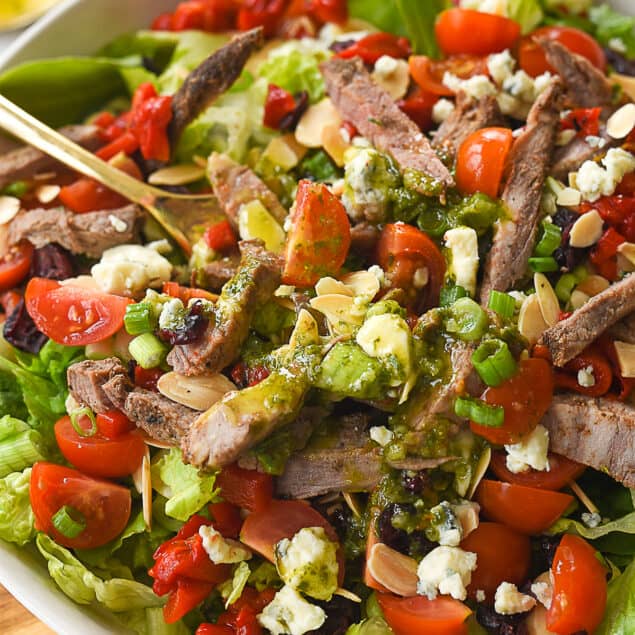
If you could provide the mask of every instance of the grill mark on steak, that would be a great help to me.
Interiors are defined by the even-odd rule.
[[[411,119],[401,111],[389,94],[375,83],[359,58],[348,60],[334,57],[320,65],[330,98],[344,120],[350,121],[378,149],[391,155],[402,169],[411,169],[433,178],[444,188],[454,186],[454,180],[447,168],[441,161],[425,136]]]
[[[36,174],[57,170],[68,169],[55,159],[34,148],[29,146],[16,149],[0,156],[0,189],[16,181],[32,179]],[[95,150],[103,144],[97,127],[89,125],[74,125],[64,127],[59,130],[61,134],[83,147],[91,151]]]
[[[607,329],[635,311],[635,274],[630,274],[605,290],[589,299],[582,307],[574,311],[572,315],[546,330],[540,338],[539,343],[548,346],[554,365],[561,367],[581,352]]]
[[[635,487],[635,410],[632,406],[613,400],[570,394],[563,394],[554,396],[552,404],[541,422],[550,432],[550,450],[601,471],[605,471],[612,477],[628,487]]]
[[[544,37],[540,37],[538,42],[545,52],[548,61],[555,69],[561,77],[566,87],[566,92],[570,107],[587,108],[601,106],[611,106],[613,99],[613,90],[611,84],[602,71],[598,70],[585,58],[569,50],[558,41]]]
[[[225,155],[213,152],[208,161],[208,176],[215,195],[229,220],[236,229],[238,225],[238,214],[241,206],[254,200],[259,200],[263,205],[280,224],[284,223],[287,213],[277,197],[255,173],[248,167],[237,163]]]
[[[36,247],[42,247],[50,243],[56,243],[76,254],[83,254],[98,259],[106,249],[122,244],[138,242],[142,213],[136,205],[129,205],[115,210],[105,210],[80,214],[73,213],[63,208],[35,209],[18,214],[9,224],[9,243],[14,244],[26,238]],[[111,216],[125,223],[127,229],[121,232],[116,230],[111,221]]]
[[[232,86],[240,75],[249,57],[264,44],[263,29],[259,27],[237,35],[228,43],[217,50],[213,53],[188,75],[183,84],[174,95],[172,101],[173,118],[169,126],[169,135],[174,148],[184,129],[194,120],[216,99]]]
[[[189,344],[175,346],[168,356],[168,362],[176,372],[186,375],[198,375],[219,372],[238,357],[240,347],[247,337],[252,316],[260,305],[269,299],[280,284],[282,265],[281,258],[265,250],[260,241],[242,241],[239,246],[242,256],[240,267],[232,280],[226,284],[216,305],[216,320],[212,319],[200,340]]]
[[[486,306],[491,290],[505,291],[525,275],[528,259],[532,251],[538,228],[543,185],[550,166],[551,156],[560,122],[560,112],[563,87],[561,81],[554,77],[547,89],[540,95],[529,112],[526,128],[513,144],[508,160],[508,173],[501,198],[510,212],[511,220],[499,221],[492,246],[486,262],[481,292],[481,303]]]
[[[453,156],[457,154],[459,148],[465,139],[471,134],[485,127],[505,125],[505,119],[494,96],[488,95],[477,100],[473,99],[461,90],[457,95],[455,107],[452,113],[439,127],[433,139],[433,146],[437,148],[443,148]]]
[[[71,365],[67,370],[67,380],[71,396],[79,402],[90,407],[95,413],[104,413],[110,410],[119,409],[118,398],[114,401],[104,392],[104,386],[116,378],[123,378],[123,386],[126,392],[133,389],[133,385],[128,376],[125,366],[115,357],[102,360],[85,360]]]

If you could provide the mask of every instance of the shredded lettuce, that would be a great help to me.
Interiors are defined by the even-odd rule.
[[[218,589],[221,595],[225,600],[225,608],[227,608],[239,599],[250,577],[251,573],[249,566],[244,560],[235,567],[232,578],[227,580],[218,587]]]
[[[507,16],[519,23],[523,34],[527,34],[539,25],[543,19],[544,14],[539,0],[507,0]]]
[[[622,574],[612,579],[608,586],[607,605],[603,621],[595,631],[595,635],[622,635],[635,631],[635,561],[632,561]]]
[[[604,46],[613,47],[619,41],[623,47],[626,57],[631,58],[635,57],[635,17],[623,15],[614,10],[607,4],[591,7],[589,11],[589,17],[594,28],[594,35],[599,42]]]
[[[0,480],[0,538],[9,542],[15,543],[22,546],[33,540],[35,536],[34,517],[30,504],[29,491],[31,468],[27,468],[22,472],[15,472]]]

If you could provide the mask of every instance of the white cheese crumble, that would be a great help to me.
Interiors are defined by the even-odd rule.
[[[591,528],[595,528],[599,526],[602,522],[602,518],[599,513],[584,512],[581,516],[583,522],[587,527]]]
[[[607,44],[609,49],[621,54],[627,54],[628,50],[626,45],[623,40],[619,37],[610,38]]]
[[[451,100],[443,98],[438,100],[434,105],[432,111],[432,119],[434,123],[439,124],[443,122],[453,113],[455,109],[455,105]]]
[[[205,525],[200,527],[199,534],[202,540],[203,546],[211,561],[216,564],[232,564],[251,559],[253,553],[240,542],[230,539],[226,539],[210,525]]]
[[[612,195],[625,174],[635,170],[635,156],[621,148],[611,148],[603,158],[601,162],[604,167],[591,160],[585,161],[576,173],[570,176],[571,185],[577,188],[581,193],[583,199],[593,203],[602,196],[608,196]]]
[[[320,628],[326,620],[326,615],[323,609],[308,602],[294,589],[286,584],[281,590],[277,592],[273,599],[257,617],[259,623],[273,635],[300,635]]]
[[[537,581],[531,585],[531,591],[536,597],[539,602],[545,606],[545,608],[549,609],[552,603],[553,589],[551,585],[547,582]]]
[[[128,227],[127,223],[118,217],[113,214],[108,215],[108,220],[117,233],[123,233],[127,231]]]
[[[489,56],[487,62],[488,70],[492,78],[498,85],[502,85],[506,79],[513,75],[516,63],[509,50],[505,49],[504,51]]]
[[[485,591],[481,589],[477,589],[475,595],[476,601],[480,603],[485,601],[486,600],[486,596]]]
[[[455,93],[461,91],[465,92],[466,94],[475,99],[479,99],[485,96],[497,94],[497,88],[486,75],[476,75],[466,79],[462,79],[452,73],[445,71],[442,82]]]
[[[539,424],[532,432],[517,443],[504,446],[507,452],[506,463],[507,467],[511,472],[516,473],[524,472],[531,468],[542,471],[549,471],[548,451],[549,445],[549,432],[545,427]]]
[[[374,426],[370,428],[369,434],[372,440],[381,446],[384,447],[390,443],[394,437],[394,433],[390,430],[384,426]]]
[[[502,582],[498,587],[495,594],[495,603],[494,607],[496,612],[500,614],[507,615],[526,612],[532,609],[536,604],[536,599],[530,596],[519,592],[516,585],[506,582]]]
[[[439,546],[426,555],[419,564],[417,572],[419,580],[417,589],[420,595],[424,595],[433,600],[439,593],[443,595],[450,595],[454,598],[463,601],[467,596],[466,587],[470,584],[472,572],[477,568],[477,555],[471,552],[467,552],[457,547],[445,546]]]
[[[475,10],[481,12],[499,15],[504,17],[508,17],[507,8],[507,0],[460,0],[460,8]]]
[[[595,385],[596,381],[594,375],[594,370],[592,365],[590,365],[585,368],[579,370],[577,376],[577,381],[580,386],[585,387],[591,387]]]
[[[466,289],[471,296],[474,296],[476,292],[477,276],[479,264],[478,245],[478,237],[476,232],[473,228],[467,227],[456,227],[445,232],[444,238],[446,247],[450,250],[451,256],[450,273],[454,275],[456,284]]]
[[[386,55],[382,55],[375,63],[374,68],[374,73],[386,78],[388,77],[396,71],[399,65],[398,60],[390,56]]]

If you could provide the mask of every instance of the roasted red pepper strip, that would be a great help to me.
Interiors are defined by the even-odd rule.
[[[611,337],[605,334],[598,339],[597,345],[599,349],[605,353],[613,369],[613,384],[611,390],[611,394],[607,395],[609,398],[614,396],[618,401],[626,401],[635,387],[635,378],[627,378],[622,376],[619,362],[614,342]]]
[[[554,376],[554,383],[555,387],[569,390],[593,397],[605,396],[610,389],[613,381],[613,372],[609,361],[606,356],[594,347],[590,347],[566,364],[562,370],[555,369]],[[595,383],[590,386],[583,386],[578,381],[578,372],[591,368]]]
[[[239,535],[243,520],[240,513],[240,508],[228,502],[219,502],[208,505],[214,528],[225,537],[236,539]]]
[[[160,368],[144,369],[140,366],[136,364],[134,371],[134,382],[136,386],[155,392],[158,392],[157,384],[158,380],[164,373]]]
[[[227,501],[239,507],[252,511],[260,511],[267,507],[273,496],[273,480],[271,476],[254,470],[246,470],[235,465],[231,465],[223,468],[217,476],[216,485],[220,488],[221,496]]]
[[[432,114],[433,106],[438,101],[439,96],[425,91],[418,87],[405,99],[399,100],[398,107],[424,131],[429,130],[433,125]]]
[[[215,585],[210,583],[187,579],[182,579],[177,582],[176,590],[171,593],[167,603],[163,609],[163,614],[165,622],[169,624],[175,623],[207,598],[213,590]]]
[[[225,252],[233,249],[237,247],[237,237],[235,232],[230,224],[226,219],[210,226],[206,229],[203,237],[206,244],[210,248],[220,252]]]
[[[237,25],[239,30],[245,31],[262,25],[266,36],[270,36],[274,34],[279,23],[290,0],[245,0],[241,8],[238,13]]]
[[[170,147],[167,132],[168,125],[172,118],[171,96],[159,96],[151,83],[144,83],[138,87],[133,97],[130,124],[130,130],[138,140],[143,158],[150,160],[167,161],[170,157]]]
[[[571,129],[576,131],[577,136],[584,138],[588,136],[597,136],[599,131],[601,107],[596,108],[578,109],[571,110],[567,116],[561,120],[561,129],[566,130]]]
[[[616,281],[618,277],[617,270],[617,250],[620,244],[625,243],[625,238],[610,226],[604,233],[598,242],[591,250],[589,258],[592,263],[601,275],[611,281]]]
[[[337,53],[338,57],[346,59],[360,57],[366,64],[373,64],[381,57],[385,55],[395,58],[407,59],[411,52],[410,44],[407,38],[401,37],[388,33],[373,33],[362,38],[347,48]]]
[[[580,211],[585,212],[591,209],[595,209],[606,223],[612,227],[628,241],[631,242],[635,241],[635,196],[631,195],[617,195],[601,198],[597,201],[593,203],[585,203],[581,206]]]
[[[267,97],[265,103],[263,121],[264,125],[273,129],[280,129],[281,123],[286,116],[291,114],[296,109],[296,103],[294,97],[290,93],[274,84],[269,84]]]

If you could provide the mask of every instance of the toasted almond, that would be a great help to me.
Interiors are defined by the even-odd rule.
[[[545,323],[549,326],[553,326],[559,321],[560,309],[559,302],[554,290],[549,281],[543,273],[534,273],[534,284],[541,312]]]
[[[152,484],[151,471],[150,454],[146,445],[146,453],[143,458],[142,463],[142,476],[141,480],[142,486],[142,510],[145,523],[148,530],[152,530]]]
[[[627,259],[633,264],[635,264],[635,243],[627,242],[623,242],[625,243],[620,244],[617,249],[618,253],[625,257]]]
[[[575,222],[571,228],[569,240],[571,246],[577,248],[583,248],[592,246],[599,240],[603,232],[603,220],[597,210],[592,210],[581,215]]]
[[[315,319],[307,309],[301,309],[298,315],[295,326],[289,340],[289,347],[293,349],[308,345],[317,344],[319,341],[319,332],[317,323]]]
[[[394,70],[387,74],[374,70],[371,74],[372,79],[391,96],[393,100],[398,100],[404,97],[407,93],[410,82],[409,64],[404,60],[395,60]]]
[[[205,176],[205,168],[192,163],[188,164],[175,165],[162,168],[152,173],[148,178],[148,182],[153,185],[172,186],[186,185],[197,181],[201,179]]]
[[[324,149],[339,167],[343,167],[345,162],[345,153],[350,147],[350,143],[344,138],[340,124],[334,123],[324,127],[322,131],[321,141]]]
[[[608,135],[615,139],[622,139],[629,135],[635,126],[635,103],[627,103],[621,107],[611,115],[607,121],[606,127],[606,131]]]
[[[376,543],[371,549],[366,564],[369,573],[377,582],[395,594],[405,597],[412,597],[416,595],[418,579],[417,570],[418,566],[416,560],[401,553],[389,547],[383,543]]]
[[[144,467],[142,462],[136,469],[131,476],[135,489],[139,494],[143,494],[143,471]],[[144,451],[149,452],[147,445]]]
[[[479,457],[478,462],[475,467],[474,472],[467,493],[467,498],[470,499],[474,496],[476,489],[485,475],[489,467],[491,460],[491,448],[487,445]]]
[[[592,297],[606,290],[610,286],[610,282],[602,276],[598,275],[589,275],[575,287],[577,290],[582,292],[588,296]]]
[[[325,126],[334,125],[340,126],[342,122],[340,115],[329,98],[326,98],[318,103],[309,107],[300,119],[295,131],[295,137],[296,141],[304,146],[311,148],[322,147],[322,132]]]
[[[323,313],[327,319],[330,327],[333,331],[339,334],[349,334],[353,327],[361,325],[363,321],[363,316],[359,311],[352,297],[339,294],[329,294],[319,296],[310,300],[311,307]]]
[[[614,343],[622,376],[625,377],[631,378],[635,377],[635,345],[620,341],[615,341]]]
[[[339,294],[354,297],[354,292],[347,284],[342,281],[337,280],[328,276],[318,280],[315,286],[315,290],[318,296],[332,294]]]
[[[356,495],[352,493],[348,492],[342,492],[342,496],[346,503],[349,508],[357,518],[361,518],[363,514],[364,510],[364,506],[360,502]]]
[[[178,442],[171,443],[167,441],[156,439],[152,437],[145,432],[139,429],[139,433],[143,436],[145,442],[148,446],[153,447],[160,449],[170,449],[178,446]]]
[[[341,280],[348,288],[352,289],[354,295],[372,300],[380,290],[380,283],[376,275],[368,271],[361,271],[351,272],[342,277]]]
[[[566,207],[574,207],[580,204],[582,197],[581,192],[574,188],[570,187],[564,187],[558,194],[556,198],[556,204]]]
[[[172,371],[161,376],[156,384],[160,393],[171,400],[199,411],[206,411],[226,394],[236,389],[235,385],[223,375],[219,373],[213,375],[187,376]]]
[[[350,591],[346,589],[340,587],[334,591],[334,595],[338,595],[353,602],[358,603],[362,603],[362,598]]]
[[[465,501],[459,504],[454,507],[454,511],[457,518],[460,523],[462,531],[462,538],[466,537],[479,526],[479,518],[480,506],[478,503]]]
[[[38,187],[35,191],[36,197],[40,203],[45,204],[50,203],[56,199],[59,194],[61,190],[60,186],[52,184],[46,184]]]
[[[11,221],[17,214],[20,209],[21,203],[20,199],[12,196],[0,196],[0,225],[3,225]]]
[[[543,316],[538,299],[537,294],[531,294],[524,300],[519,312],[518,321],[518,331],[532,344],[536,343],[548,326]]]
[[[583,292],[575,288],[572,293],[569,301],[573,309],[576,310],[582,307],[590,298],[590,296]]]
[[[297,142],[293,134],[286,134],[279,137],[274,137],[270,142],[264,151],[262,156],[285,170],[290,170],[296,166],[302,159],[306,155],[307,149],[306,147]]]
[[[608,78],[615,83],[617,83],[630,98],[630,99],[635,100],[635,77],[620,74],[616,73],[612,73]]]

